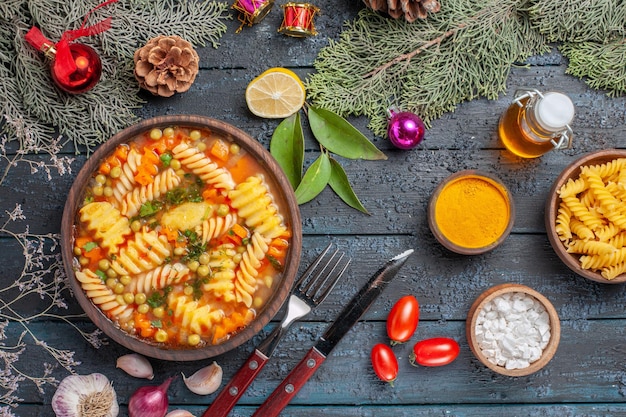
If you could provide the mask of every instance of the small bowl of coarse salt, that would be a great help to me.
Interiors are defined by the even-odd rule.
[[[547,298],[538,292],[524,285],[507,283],[492,287],[481,294],[471,306],[466,323],[466,333],[470,348],[479,361],[492,370],[500,374],[513,377],[529,375],[543,368],[554,356],[560,340],[560,321],[556,310]]]

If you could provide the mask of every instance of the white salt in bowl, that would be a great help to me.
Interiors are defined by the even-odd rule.
[[[466,334],[470,348],[478,360],[490,369],[500,374],[513,377],[529,375],[543,368],[553,357],[557,350],[560,339],[560,322],[557,312],[548,299],[538,292],[524,285],[507,283],[492,287],[481,294],[472,305],[469,311],[466,322]],[[543,308],[547,314],[547,318],[532,320],[532,326],[536,326],[537,333],[546,335],[544,326],[549,326],[550,334],[549,339],[542,349],[538,359],[524,367],[509,369],[505,366],[493,363],[483,351],[480,344],[481,336],[477,330],[477,325],[483,322],[486,309],[493,305],[493,300],[518,299],[515,293],[520,293],[523,300],[530,300],[537,301]],[[532,340],[520,341],[519,345],[513,346],[514,350],[530,353],[534,348],[530,346],[535,342],[541,343],[541,337],[537,336],[539,340]],[[510,359],[509,365],[520,366],[521,364],[513,355],[509,355],[501,348],[494,348]],[[517,319],[509,314],[497,313],[498,318],[503,317],[510,317],[520,326],[529,326],[521,319]],[[533,307],[520,314],[536,314],[542,310],[533,303]],[[502,310],[509,308],[514,311],[518,305],[513,305],[513,301],[504,301]],[[524,333],[534,333],[534,327],[523,329]],[[503,332],[506,336],[515,337],[514,335]],[[484,325],[479,326],[484,330]]]

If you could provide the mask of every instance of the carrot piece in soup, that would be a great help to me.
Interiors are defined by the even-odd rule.
[[[239,224],[234,224],[232,228],[232,230],[234,233],[234,234],[243,239],[247,237],[248,237],[248,230],[244,227]]]
[[[227,161],[229,157],[229,146],[224,141],[217,139],[219,140],[215,140],[210,150],[211,155],[222,161]]]
[[[104,175],[108,175],[109,174],[111,169],[111,164],[107,161],[103,161],[105,162],[102,162],[98,170],[99,173]]]

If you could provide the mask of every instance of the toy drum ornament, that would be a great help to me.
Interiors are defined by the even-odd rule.
[[[294,37],[304,37],[317,35],[314,25],[314,17],[321,10],[317,7],[307,3],[296,3],[290,2],[281,6],[284,11],[284,19],[278,31],[286,35]]]
[[[240,12],[239,19],[242,25],[246,24],[250,26],[259,22],[269,13],[274,3],[274,0],[236,0],[232,7],[232,8]],[[241,30],[241,26],[237,31],[238,32]]]

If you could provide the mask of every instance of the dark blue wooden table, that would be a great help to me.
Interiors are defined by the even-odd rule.
[[[367,216],[345,206],[330,189],[301,207],[304,234],[301,270],[331,241],[354,258],[350,270],[323,305],[291,329],[268,364],[231,415],[249,417],[317,339],[373,271],[390,257],[411,247],[415,252],[398,276],[281,415],[286,416],[573,416],[626,415],[625,286],[594,283],[574,274],[560,262],[548,242],[544,225],[544,204],[556,175],[581,154],[594,150],[626,146],[626,98],[610,98],[565,73],[566,64],[557,51],[529,61],[528,67],[514,67],[509,77],[507,94],[494,101],[480,99],[465,103],[432,124],[423,143],[411,152],[394,149],[386,139],[373,136],[366,128],[366,119],[351,119],[390,159],[372,162],[341,160],[356,192],[371,214]],[[240,34],[234,34],[239,22],[232,20],[219,48],[199,48],[202,70],[189,92],[166,99],[150,97],[139,115],[143,118],[168,114],[198,114],[218,118],[241,128],[267,147],[278,121],[258,119],[248,112],[243,94],[249,81],[267,68],[277,66],[290,67],[304,79],[311,71],[318,50],[339,35],[343,21],[354,17],[362,5],[356,1],[319,1],[322,13],[317,21],[318,37],[293,39],[275,32],[281,20],[279,11]],[[500,376],[479,363],[470,352],[465,335],[465,321],[470,305],[483,290],[504,282],[522,283],[544,294],[557,308],[562,327],[561,342],[553,360],[537,374],[515,378]],[[447,175],[465,169],[479,169],[498,176],[511,189],[517,210],[513,232],[501,246],[483,256],[456,255],[439,245],[428,228],[426,209],[431,192]],[[519,160],[504,150],[496,134],[498,118],[511,102],[514,90],[522,86],[559,90],[569,95],[576,106],[574,148],[552,152],[536,160]],[[124,415],[130,394],[147,382],[132,378],[115,368],[115,359],[129,351],[113,342],[96,349],[72,326],[91,333],[95,328],[69,296],[69,311],[78,314],[69,321],[51,318],[31,320],[22,342],[34,348],[37,339],[56,349],[74,352],[75,370],[82,374],[102,372],[113,381]],[[19,203],[27,220],[16,219],[10,227],[39,235],[58,233],[66,194],[86,157],[79,154],[73,164],[74,174],[48,178],[41,172],[32,175],[27,165],[14,166],[0,186],[1,223],[10,221],[9,214]],[[385,318],[394,301],[406,294],[415,294],[421,305],[421,322],[412,342],[394,347],[400,362],[400,375],[394,387],[379,381],[371,370],[369,355],[373,344],[386,341]],[[153,361],[156,382],[182,372],[188,375],[215,360],[224,368],[224,381],[229,380],[262,338],[277,324],[275,320],[251,341],[226,354],[194,363]],[[437,336],[454,337],[462,351],[456,362],[441,368],[420,368],[409,365],[408,357],[414,341]],[[3,411],[19,416],[53,416],[50,403],[55,388],[47,383],[41,393],[29,379],[19,382],[19,407]],[[0,235],[0,281],[5,288],[25,271],[22,249],[14,237],[6,233]],[[183,408],[199,416],[217,394],[202,397],[188,392],[179,377],[170,388],[170,409]],[[45,351],[20,357],[12,371],[44,376],[42,363],[54,363]],[[46,304],[34,296],[12,305],[25,316],[36,315]],[[0,329],[14,342],[27,327],[13,319]],[[319,149],[307,136],[307,160],[313,160]],[[69,374],[63,367],[55,366],[50,375],[59,381]]]

